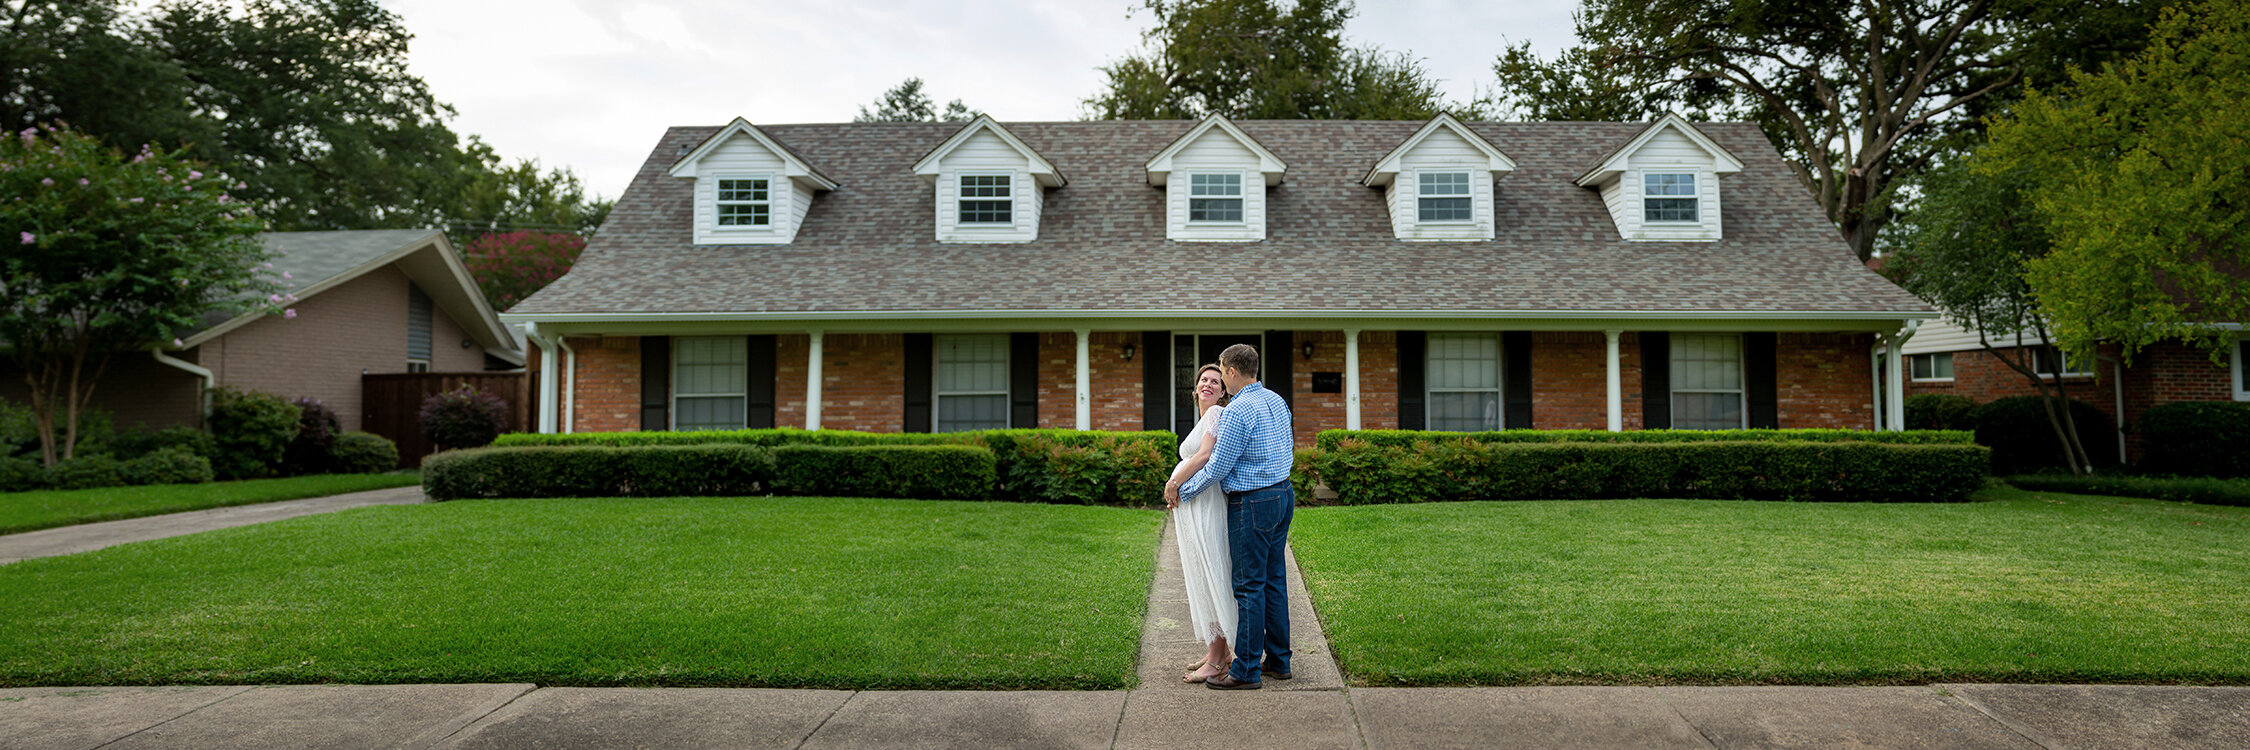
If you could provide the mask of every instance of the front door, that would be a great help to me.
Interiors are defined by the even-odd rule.
[[[1194,388],[1197,371],[1202,365],[1216,363],[1220,352],[1235,344],[1248,344],[1263,350],[1263,335],[1254,334],[1176,334],[1173,349],[1173,402],[1175,417],[1175,434],[1184,436],[1193,429],[1196,418]]]

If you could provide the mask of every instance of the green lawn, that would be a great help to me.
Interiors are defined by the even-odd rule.
[[[1342,668],[1358,683],[1371,685],[1764,683],[1869,684],[1947,681],[2250,683],[2250,509],[1994,489],[1965,504],[1818,504],[1669,500],[1462,503],[1301,509],[1292,530],[1300,563]]]
[[[1115,508],[988,503],[794,498],[499,500],[366,508],[0,566],[0,685],[271,683],[533,682],[548,685],[705,685],[864,688],[1118,688],[1131,684],[1160,514]]]
[[[183,485],[161,485],[0,493],[0,535],[69,525],[228,506],[271,502],[420,484],[418,472],[375,474],[338,474]]]

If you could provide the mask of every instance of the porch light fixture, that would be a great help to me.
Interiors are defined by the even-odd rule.
[[[1303,355],[1307,360],[1313,357],[1315,349],[1315,346],[1312,342],[1308,341],[1302,345],[1302,351]]]
[[[1133,344],[1127,343],[1122,348],[1122,356],[1125,361],[1132,361],[1137,350]]]

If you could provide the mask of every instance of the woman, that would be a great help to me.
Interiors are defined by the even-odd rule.
[[[1225,496],[1216,481],[1194,497],[1183,497],[1173,511],[1173,523],[1180,552],[1192,624],[1199,639],[1209,639],[1208,655],[1182,678],[1187,683],[1200,683],[1227,670],[1233,656],[1229,646],[1236,633],[1238,610],[1232,591],[1231,557],[1227,534]],[[1176,483],[1190,478],[1207,463],[1215,446],[1217,422],[1227,396],[1218,365],[1206,364],[1198,372],[1195,392],[1200,418],[1180,447],[1181,461],[1172,478]]]

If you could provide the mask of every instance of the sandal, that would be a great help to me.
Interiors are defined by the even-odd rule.
[[[1207,660],[1203,662],[1199,662],[1193,670],[1182,676],[1183,683],[1193,684],[1204,683],[1209,679],[1226,673],[1222,670],[1216,670],[1210,675],[1197,676],[1199,672],[1211,667]]]

